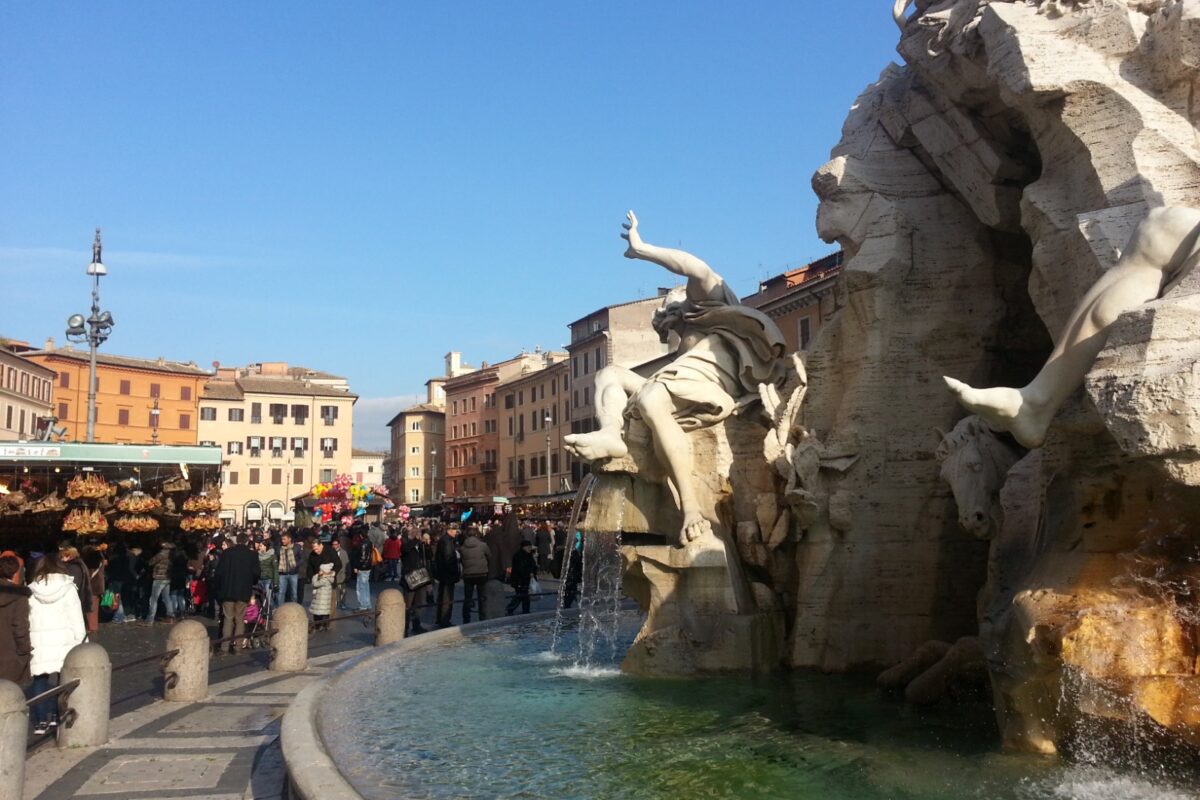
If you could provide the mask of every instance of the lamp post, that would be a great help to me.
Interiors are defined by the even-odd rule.
[[[552,419],[549,413],[546,413],[544,419],[544,426],[547,430],[546,437],[546,456],[547,458],[546,471],[547,496],[552,493],[551,460],[551,441],[550,426],[552,423]]]
[[[152,433],[152,444],[157,444],[158,438],[158,432],[160,412],[158,397],[156,395],[150,414]]]
[[[434,496],[436,492],[436,484],[437,468],[436,457],[438,452],[435,446],[430,450],[431,462],[430,469],[431,481],[430,490],[428,494],[426,502],[430,502],[436,499]]]
[[[89,345],[90,356],[86,439],[89,443],[94,441],[96,414],[96,367],[97,347],[108,338],[114,325],[112,315],[107,311],[101,311],[99,305],[99,278],[107,273],[107,269],[101,260],[101,232],[97,227],[93,247],[92,260],[85,273],[93,277],[91,315],[85,320],[81,314],[74,314],[68,318],[66,335],[69,341],[81,343],[86,341]]]

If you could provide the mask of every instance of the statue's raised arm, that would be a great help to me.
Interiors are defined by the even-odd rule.
[[[642,260],[657,264],[676,274],[687,278],[687,294],[689,299],[695,302],[715,299],[723,280],[706,262],[685,251],[652,245],[643,241],[638,230],[638,221],[634,211],[630,210],[626,214],[627,221],[621,225],[625,230],[620,236],[629,243],[625,253],[626,258]]]

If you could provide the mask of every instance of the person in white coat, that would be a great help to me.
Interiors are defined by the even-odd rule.
[[[33,676],[32,693],[36,696],[57,684],[57,674],[61,671],[66,655],[72,648],[84,641],[86,634],[83,612],[74,580],[60,561],[56,553],[48,552],[36,565],[33,579],[28,586],[31,592],[29,628],[32,651],[30,671]],[[32,709],[35,735],[46,734],[55,724],[54,713],[58,700],[51,698],[35,705]]]

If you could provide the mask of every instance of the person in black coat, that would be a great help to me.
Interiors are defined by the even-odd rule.
[[[11,681],[23,687],[31,681],[30,668],[32,649],[29,630],[29,608],[30,589],[16,582],[21,565],[15,556],[2,556],[0,560],[0,679]]]
[[[531,600],[530,595],[530,583],[538,571],[538,565],[533,552],[534,548],[532,541],[522,541],[520,548],[513,558],[510,573],[510,582],[516,592],[507,605],[506,614],[511,616],[515,611],[518,604],[522,605],[522,614],[530,613]]]
[[[222,554],[215,570],[213,590],[219,600],[223,618],[221,632],[222,639],[234,636],[241,638],[244,634],[244,614],[254,586],[258,583],[260,576],[259,556],[248,547],[248,536],[243,533],[237,536],[236,543]],[[228,652],[233,653],[238,641],[229,642]]]
[[[438,583],[436,624],[439,628],[450,627],[451,621],[455,588],[461,576],[461,571],[457,546],[458,528],[452,527],[444,532],[436,544],[433,559],[433,577]]]

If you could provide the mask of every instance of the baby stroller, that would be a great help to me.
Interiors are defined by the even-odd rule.
[[[245,638],[243,647],[250,648],[265,648],[270,646],[269,628],[273,604],[270,591],[264,591],[261,585],[257,585],[253,588],[251,599],[245,610],[243,617],[245,628]]]

